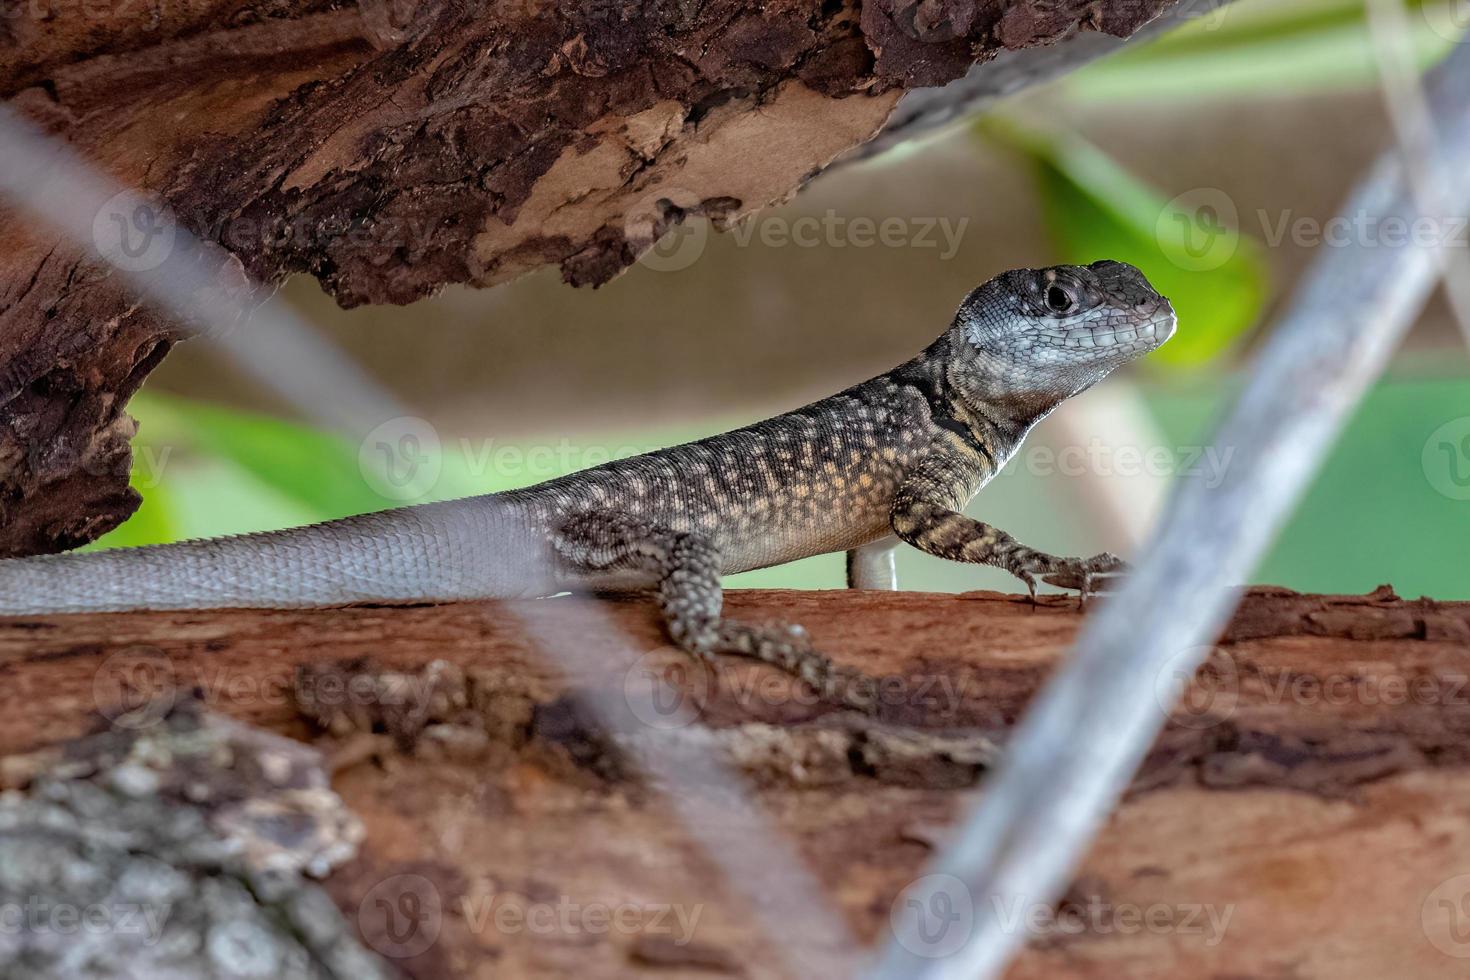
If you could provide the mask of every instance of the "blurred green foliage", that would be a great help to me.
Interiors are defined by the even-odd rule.
[[[1078,135],[1031,131],[1002,116],[986,120],[978,128],[985,137],[1021,154],[1034,172],[1046,222],[1060,262],[1083,264],[1105,257],[1130,262],[1147,271],[1154,288],[1171,299],[1181,321],[1190,325],[1148,360],[1154,365],[1198,367],[1217,357],[1256,322],[1266,295],[1267,275],[1259,244],[1223,221],[1220,211],[1230,209],[1205,198],[1168,202]]]
[[[1212,0],[1182,0],[1180,8],[1188,22],[1149,44],[1134,47],[1082,69],[1059,83],[1066,99],[1082,103],[1097,102],[1223,99],[1249,94],[1299,95],[1306,92],[1371,87],[1377,83],[1378,68],[1363,0],[1238,0],[1227,4]],[[1406,39],[1420,67],[1429,67],[1449,51],[1467,25],[1460,0],[1404,0]]]
[[[1470,378],[1425,376],[1391,377],[1379,383],[1363,400],[1293,516],[1252,579],[1313,592],[1361,593],[1388,582],[1407,598],[1428,595],[1443,599],[1470,599],[1470,487],[1454,481],[1470,471],[1470,450],[1451,460],[1441,453],[1437,434],[1447,426],[1470,435]],[[1218,384],[1153,393],[1150,403],[1164,436],[1176,445],[1206,440],[1230,390]]]
[[[398,506],[512,489],[580,468],[560,461],[595,460],[603,445],[625,454],[700,437],[727,426],[648,433],[613,439],[594,433],[584,444],[557,438],[555,452],[545,452],[547,440],[457,439],[446,435],[441,448],[434,449],[433,480],[411,501],[379,493],[375,470],[360,457],[359,446],[348,438],[270,416],[144,391],[130,402],[129,411],[139,422],[131,483],[146,501],[133,518],[89,547],[93,548],[143,545],[206,535],[235,534],[331,519]]]

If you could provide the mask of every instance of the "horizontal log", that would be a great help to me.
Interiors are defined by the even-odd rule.
[[[663,792],[714,795],[730,791],[711,781],[661,787],[638,772],[638,751],[650,744],[715,753],[750,784],[746,791],[799,852],[860,942],[885,940],[895,900],[930,858],[1083,619],[1074,599],[966,595],[732,591],[727,605],[735,618],[800,621],[837,662],[885,677],[883,706],[868,719],[822,705],[766,666],[730,660],[703,672],[665,644],[651,606],[635,598],[328,610],[124,614],[0,620],[4,710],[0,714],[0,776],[20,787],[63,757],[69,740],[96,727],[135,730],[196,695],[212,712],[314,743],[331,761],[334,788],[366,827],[361,851],[324,883],[365,944],[415,977],[698,975],[777,975],[785,944],[802,950],[802,922],[789,922],[790,935],[762,936],[748,904],[676,820]],[[1387,588],[1363,597],[1316,596],[1252,589],[1059,907],[999,910],[1036,934],[1010,976],[1452,977],[1464,975],[1470,839],[1470,604],[1399,600]],[[653,675],[674,686],[699,720],[674,728],[630,710],[605,725],[581,708],[586,694],[610,695],[612,705]],[[530,622],[555,624],[556,645],[586,654],[561,669],[548,662]],[[940,952],[982,897],[962,897],[931,932]],[[736,833],[734,808],[703,829],[721,839]],[[1174,677],[1159,678],[1161,700],[1177,690]]]

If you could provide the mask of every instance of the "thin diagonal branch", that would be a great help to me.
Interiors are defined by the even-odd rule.
[[[1442,168],[1437,168],[1436,136],[1421,78],[1414,64],[1409,13],[1400,0],[1369,0],[1366,10],[1385,106],[1406,168],[1409,185],[1419,211],[1424,214],[1453,214],[1444,206],[1450,191]],[[1470,254],[1462,241],[1443,253],[1443,284],[1451,309],[1466,343],[1470,346]],[[1442,226],[1432,232],[1444,236],[1450,228]]]

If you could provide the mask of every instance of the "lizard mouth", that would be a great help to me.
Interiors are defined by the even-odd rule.
[[[1172,308],[1165,299],[1153,311],[1141,316],[1134,312],[1114,311],[1104,317],[1071,324],[1051,337],[1056,346],[1068,349],[1098,349],[1151,350],[1161,345],[1173,336],[1178,322]]]

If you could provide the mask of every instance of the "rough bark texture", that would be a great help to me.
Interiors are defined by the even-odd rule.
[[[303,871],[319,876],[352,855],[363,828],[327,786],[319,754],[294,741],[211,716],[187,700],[157,713],[119,719],[58,752],[5,760],[7,780],[27,787],[0,800],[0,902],[6,921],[0,940],[0,976],[134,979],[274,977],[283,980],[390,980],[392,968],[366,949],[323,891],[303,877]]]
[[[545,620],[546,603],[327,611],[113,615],[0,621],[0,666],[6,679],[0,729],[5,782],[22,787],[81,753],[64,743],[105,720],[132,733],[172,719],[192,691],[216,714],[306,739],[333,760],[333,787],[367,827],[360,852],[323,883],[364,943],[411,977],[775,975],[774,945],[800,935],[760,938],[744,905],[630,761],[639,740],[710,747],[750,779],[751,793],[795,846],[862,941],[884,941],[894,898],[919,873],[1081,622],[1074,600],[912,594],[733,592],[730,613],[752,620],[799,620],[840,662],[891,678],[881,712],[866,720],[815,704],[762,666],[727,660],[705,675],[662,644],[652,609],[643,601],[610,602],[601,609],[645,656],[631,664],[596,626],[558,615],[559,639],[608,654],[566,674],[548,666],[521,624],[525,610]],[[1470,840],[1470,605],[1400,600],[1385,589],[1365,597],[1323,597],[1257,588],[1246,599],[1057,911],[1023,909],[1044,927],[1014,967],[1012,977],[1462,977]],[[577,693],[623,693],[653,673],[677,687],[701,721],[672,731],[649,729],[630,716],[609,731],[592,722]],[[672,792],[719,795],[715,785],[681,785]]]
[[[158,195],[187,227],[232,251],[255,277],[268,284],[294,272],[311,273],[343,304],[409,302],[449,283],[493,284],[547,264],[559,265],[569,283],[599,285],[618,273],[675,221],[696,213],[722,223],[787,196],[832,160],[875,133],[906,88],[946,83],[1001,52],[1037,47],[1086,30],[1127,37],[1171,2],[892,0],[757,3],[741,0],[554,4],[533,0],[475,4],[436,0],[193,0],[187,4],[24,1],[7,6],[0,28],[0,93],[122,181]],[[31,216],[0,214],[0,556],[57,551],[89,541],[127,518],[139,500],[126,484],[132,428],[124,404],[178,336],[73,244],[59,241]]]

